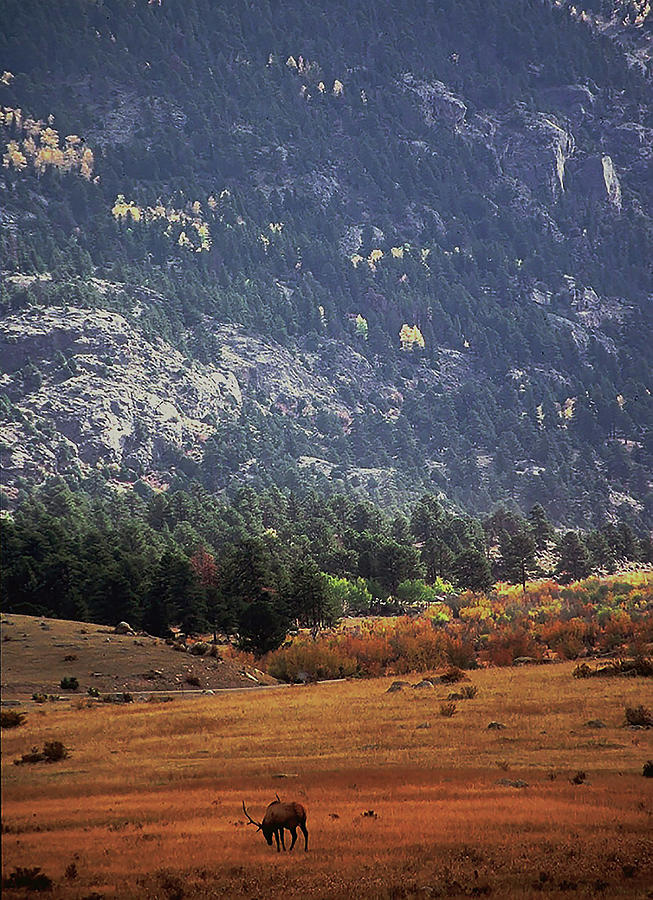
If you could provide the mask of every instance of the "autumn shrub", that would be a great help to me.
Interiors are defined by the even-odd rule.
[[[455,702],[445,702],[440,705],[439,714],[444,717],[453,717],[457,710],[457,706]]]
[[[478,689],[475,685],[470,684],[466,685],[462,685],[459,690],[459,695],[460,693],[462,699],[474,699],[478,693]]]
[[[511,666],[515,659],[522,657],[542,658],[542,647],[536,643],[534,635],[526,630],[522,625],[502,627],[489,636],[486,647],[486,655],[489,662],[496,666]]]
[[[26,713],[13,710],[0,711],[0,727],[5,728],[13,728],[22,725],[26,718]]]
[[[40,867],[29,868],[25,867],[16,867],[8,877],[4,878],[2,884],[5,889],[25,889],[29,892],[48,892],[52,890],[53,882],[51,878],[41,871]]]
[[[647,727],[653,727],[653,716],[648,708],[641,705],[637,707],[626,707],[625,714],[626,723],[631,726]]]
[[[64,690],[77,691],[79,688],[79,683],[78,679],[74,676],[66,676],[61,679],[60,684],[61,689]]]
[[[446,617],[434,617],[432,607],[418,617],[396,616],[354,618],[315,636],[302,632],[289,638],[286,644],[266,657],[262,664],[271,675],[286,681],[357,676],[362,677],[430,671],[448,665],[463,670],[483,665],[508,666],[521,656],[541,660],[554,654],[569,659],[608,648],[618,648],[622,652],[642,655],[653,638],[653,577],[641,573],[620,583],[613,579],[578,582],[562,588],[553,581],[528,585],[526,593],[519,587],[498,584],[496,591],[486,595],[467,592],[446,596]],[[237,652],[227,647],[224,656]],[[599,610],[595,602],[598,597],[602,605]]]
[[[264,662],[267,672],[274,677],[286,682],[296,682],[304,679],[306,675],[310,680],[327,679],[351,676],[357,674],[357,663],[354,658],[345,656],[337,647],[330,646],[319,640],[315,641],[305,637],[301,637],[290,643],[267,655]]]
[[[456,637],[446,636],[446,640],[444,646],[447,660],[451,666],[462,669],[474,669],[477,665],[477,657],[473,641],[467,637],[458,636]]]
[[[576,659],[585,651],[590,650],[596,645],[597,629],[595,624],[586,622],[578,618],[573,618],[567,621],[553,621],[543,626],[539,632],[541,640],[552,650],[565,659]]]
[[[60,741],[49,741],[44,744],[43,750],[43,754],[47,762],[55,762],[64,759],[68,756],[68,751],[64,744]]]
[[[455,684],[468,678],[463,670],[455,666],[450,666],[444,673],[440,675],[441,682],[445,684]]]

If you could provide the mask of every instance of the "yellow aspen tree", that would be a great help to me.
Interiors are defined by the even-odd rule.
[[[7,149],[3,157],[3,165],[6,169],[11,167],[19,171],[21,171],[27,167],[27,159],[21,151],[17,142],[13,140],[7,144]]]
[[[22,147],[23,151],[30,160],[34,161],[35,158],[38,152],[38,148],[33,138],[30,136],[22,141]]]
[[[342,96],[344,89],[344,84],[339,80],[335,78],[333,86],[333,92],[334,96]]]
[[[379,249],[375,249],[370,252],[368,259],[368,264],[370,268],[374,271],[376,270],[376,263],[384,256],[383,252]]]
[[[29,117],[24,120],[24,129],[30,136],[34,137],[40,134],[44,126],[43,120],[35,120]]]
[[[86,180],[90,180],[93,171],[94,159],[92,151],[90,148],[86,147],[83,151],[80,166],[80,173]]]
[[[42,146],[51,147],[51,148],[58,147],[59,143],[59,136],[56,130],[49,126],[42,130],[40,138]]]

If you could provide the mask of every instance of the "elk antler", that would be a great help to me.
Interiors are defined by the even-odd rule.
[[[279,797],[278,793],[275,794],[277,802],[281,803],[280,797]]]
[[[251,818],[246,809],[244,801],[242,803],[243,811],[249,821],[249,823],[256,825],[258,830],[262,829],[262,823],[257,822]]]

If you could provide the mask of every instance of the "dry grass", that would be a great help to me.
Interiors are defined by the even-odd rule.
[[[653,812],[650,782],[640,774],[653,749],[652,732],[623,728],[623,708],[639,704],[647,686],[643,679],[579,681],[571,676],[573,663],[556,666],[478,671],[470,675],[479,697],[467,700],[452,719],[438,715],[449,688],[385,694],[391,679],[305,686],[279,691],[230,694],[164,704],[72,708],[55,705],[36,706],[21,729],[3,734],[3,870],[38,866],[56,882],[52,897],[81,898],[95,892],[107,897],[274,897],[385,898],[495,896],[643,897],[652,874],[650,834]],[[278,855],[243,821],[241,799],[257,818],[278,791],[283,799],[298,799],[307,807],[310,851]],[[47,740],[59,740],[72,750],[69,758],[50,766],[12,766],[13,758]],[[510,780],[528,782],[526,789],[500,785],[496,759],[507,762]],[[597,732],[585,726],[589,719],[602,719],[607,727]],[[569,782],[579,769],[588,773],[585,785]],[[486,729],[492,719],[507,725],[502,731]],[[78,877],[66,879],[65,871],[74,861]]]

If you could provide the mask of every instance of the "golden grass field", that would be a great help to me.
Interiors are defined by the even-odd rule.
[[[119,706],[75,704],[29,705],[26,724],[2,733],[4,876],[18,866],[40,866],[54,881],[55,898],[285,898],[570,897],[653,897],[653,781],[642,776],[642,764],[653,756],[653,731],[624,728],[624,707],[651,703],[650,683],[641,678],[574,680],[572,662],[558,665],[482,670],[468,676],[479,691],[475,699],[460,701],[453,719],[439,715],[440,702],[457,686],[385,694],[391,679],[345,682]],[[308,811],[309,852],[304,854],[301,836],[292,854],[278,854],[244,821],[241,800],[258,820],[275,794],[302,802]],[[62,740],[71,750],[70,757],[57,763],[13,766],[13,759],[47,740]],[[586,784],[574,785],[569,780],[580,769],[587,773]],[[524,789],[499,784],[501,779],[528,781]],[[593,730],[584,723],[597,717],[608,727]],[[492,719],[506,724],[504,730],[487,730]],[[77,877],[64,875],[73,862]]]

